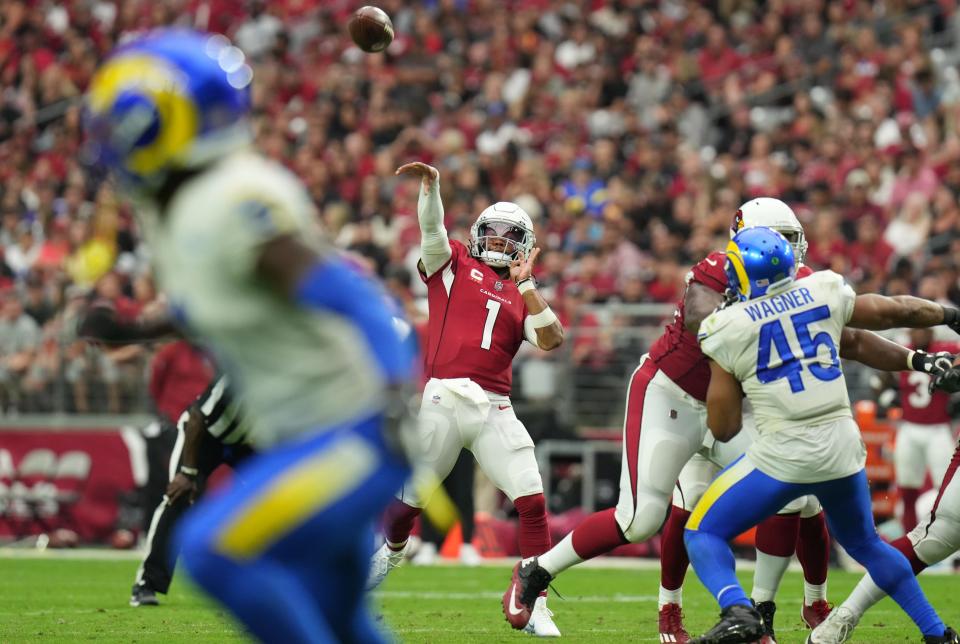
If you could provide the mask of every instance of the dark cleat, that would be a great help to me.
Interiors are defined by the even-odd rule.
[[[942,636],[932,636],[930,635],[924,636],[924,644],[960,644],[960,637],[954,629],[947,627],[946,630]]]
[[[739,605],[732,605],[722,611],[720,621],[705,634],[691,641],[691,644],[748,644],[758,641],[764,634],[763,621],[759,612],[751,606]]]
[[[130,601],[130,606],[136,607],[141,606],[158,606],[159,604],[155,591],[143,582],[133,585]]]
[[[513,628],[520,630],[525,628],[530,620],[533,609],[537,599],[548,587],[552,577],[547,571],[539,566],[536,557],[526,564],[518,563],[514,569],[511,583],[503,597],[502,604],[504,615]]]
[[[760,641],[760,644],[776,644],[774,625],[774,618],[776,610],[776,605],[774,601],[757,602],[755,605],[756,610],[761,615],[763,623],[763,636]]]

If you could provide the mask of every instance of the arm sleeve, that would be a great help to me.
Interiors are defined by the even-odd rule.
[[[439,176],[427,192],[419,190],[418,207],[418,218],[421,231],[421,258],[424,268],[425,277],[429,277],[444,266],[451,258],[452,253],[446,230],[443,223],[444,217],[443,205],[439,193]]]
[[[726,260],[725,254],[720,252],[713,252],[706,258],[702,260],[694,266],[687,275],[686,280],[687,284],[694,283],[699,283],[719,293],[724,293],[727,287],[727,281],[724,269]]]

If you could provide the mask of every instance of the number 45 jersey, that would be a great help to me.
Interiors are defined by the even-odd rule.
[[[730,304],[708,316],[701,324],[698,337],[702,351],[738,379],[753,407],[755,420],[760,437],[748,452],[757,466],[777,479],[798,482],[826,480],[856,473],[863,465],[864,450],[851,410],[846,386],[839,359],[840,333],[852,315],[856,295],[841,276],[831,271],[820,271],[796,282],[788,289],[756,299]]]
[[[447,264],[429,276],[420,275],[428,287],[429,322],[428,327],[428,345],[425,357],[425,373],[427,377],[440,379],[469,378],[485,390],[504,395],[510,395],[512,379],[512,361],[525,337],[526,305],[511,278],[502,278],[491,268],[471,255],[465,245],[458,241],[450,240],[452,256]]]

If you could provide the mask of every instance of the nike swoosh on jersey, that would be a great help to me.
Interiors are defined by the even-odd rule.
[[[502,411],[508,409],[512,406],[508,405],[504,406],[502,405],[498,405],[498,409]]]
[[[511,615],[519,615],[523,612],[523,608],[515,609],[516,601],[516,584],[514,584],[511,590],[511,594],[510,601],[508,605],[508,609]]]

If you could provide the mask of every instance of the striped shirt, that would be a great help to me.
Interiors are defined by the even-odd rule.
[[[236,444],[245,442],[251,429],[251,425],[239,402],[234,399],[233,392],[226,375],[220,375],[200,396],[197,401],[205,422],[206,431],[217,440],[226,444]]]

